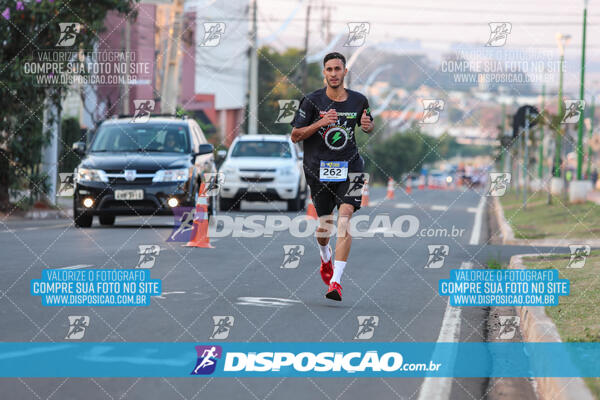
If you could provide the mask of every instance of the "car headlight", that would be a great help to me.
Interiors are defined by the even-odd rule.
[[[229,166],[225,166],[220,169],[220,170],[225,176],[229,175],[234,174],[237,172],[236,168]]]
[[[96,182],[108,182],[108,178],[106,174],[103,170],[95,169],[78,168],[77,173],[77,181]]]
[[[191,169],[186,168],[182,169],[176,169],[160,170],[156,172],[152,182],[177,182],[186,181],[190,175]]]
[[[280,174],[283,176],[289,176],[293,175],[294,170],[293,167],[283,167],[282,169],[281,167]]]

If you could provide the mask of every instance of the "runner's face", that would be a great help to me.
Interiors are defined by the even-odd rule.
[[[334,59],[327,61],[324,67],[323,72],[325,78],[328,86],[334,89],[340,87],[343,83],[344,78],[347,72],[347,70],[344,66],[343,62],[339,59]]]

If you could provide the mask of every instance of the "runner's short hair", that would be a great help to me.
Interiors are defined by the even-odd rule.
[[[345,67],[346,65],[346,58],[341,53],[335,52],[333,52],[326,55],[323,60],[323,66],[325,66],[326,62],[333,59],[340,59]]]

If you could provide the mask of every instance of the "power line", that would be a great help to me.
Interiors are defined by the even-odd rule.
[[[488,24],[486,22],[470,21],[450,21],[446,20],[436,21],[427,20],[417,21],[413,20],[407,21],[372,21],[364,21],[369,22],[374,25],[414,26],[432,25],[435,26],[454,26],[458,25],[463,26],[484,26]],[[577,27],[581,26],[581,21],[514,21],[509,21],[514,25],[520,24],[530,26],[577,26]],[[247,18],[225,18],[221,21],[251,21]],[[306,18],[294,18],[290,23],[306,23]],[[351,20],[332,20],[330,22],[342,24],[346,24],[353,21]],[[282,22],[286,19],[278,18],[269,18],[268,22]],[[588,25],[600,25],[600,24],[595,24],[588,22]],[[262,20],[259,22],[266,22],[266,20]]]
[[[362,6],[370,8],[384,8],[389,10],[392,8],[399,9],[408,9],[424,11],[459,13],[467,13],[488,14],[492,12],[496,13],[496,10],[484,9],[477,9],[469,8],[471,9],[442,8],[435,6],[431,7],[427,7],[410,5],[398,4],[398,2],[386,3],[361,2],[343,1],[344,5],[351,5]],[[519,10],[519,12],[509,11],[503,10],[503,12],[513,14],[535,16],[539,15],[544,16],[557,16],[556,12],[541,12],[538,10],[533,10],[529,11]],[[583,13],[569,13],[571,14],[561,13],[560,16],[576,16],[581,17]],[[295,2],[295,0],[270,0],[273,1],[277,1],[289,3]],[[600,14],[596,14],[596,16],[600,16]],[[592,14],[588,14],[589,17]]]

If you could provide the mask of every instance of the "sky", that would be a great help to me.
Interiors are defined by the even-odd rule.
[[[557,32],[572,35],[565,52],[565,89],[578,92],[580,75],[583,12],[584,0],[559,1],[555,0],[514,0],[500,1],[482,0],[444,1],[422,0],[418,2],[403,0],[336,1],[332,0],[258,0],[259,38],[271,40],[269,44],[280,49],[287,47],[303,47],[307,5],[311,3],[309,54],[317,53],[327,46],[327,33],[323,23],[328,9],[331,17],[330,34],[348,34],[348,22],[369,22],[368,44],[378,46],[389,41],[405,39],[405,46],[397,46],[397,51],[411,54],[422,52],[434,60],[453,47],[467,45],[472,49],[479,49],[490,37],[490,22],[509,22],[512,26],[503,51],[528,51],[528,59],[558,59],[559,55],[555,37]],[[600,44],[597,40],[600,36],[600,0],[590,0],[588,4],[587,48],[586,59],[588,93],[600,93]],[[290,15],[294,16],[288,24],[286,20]]]

